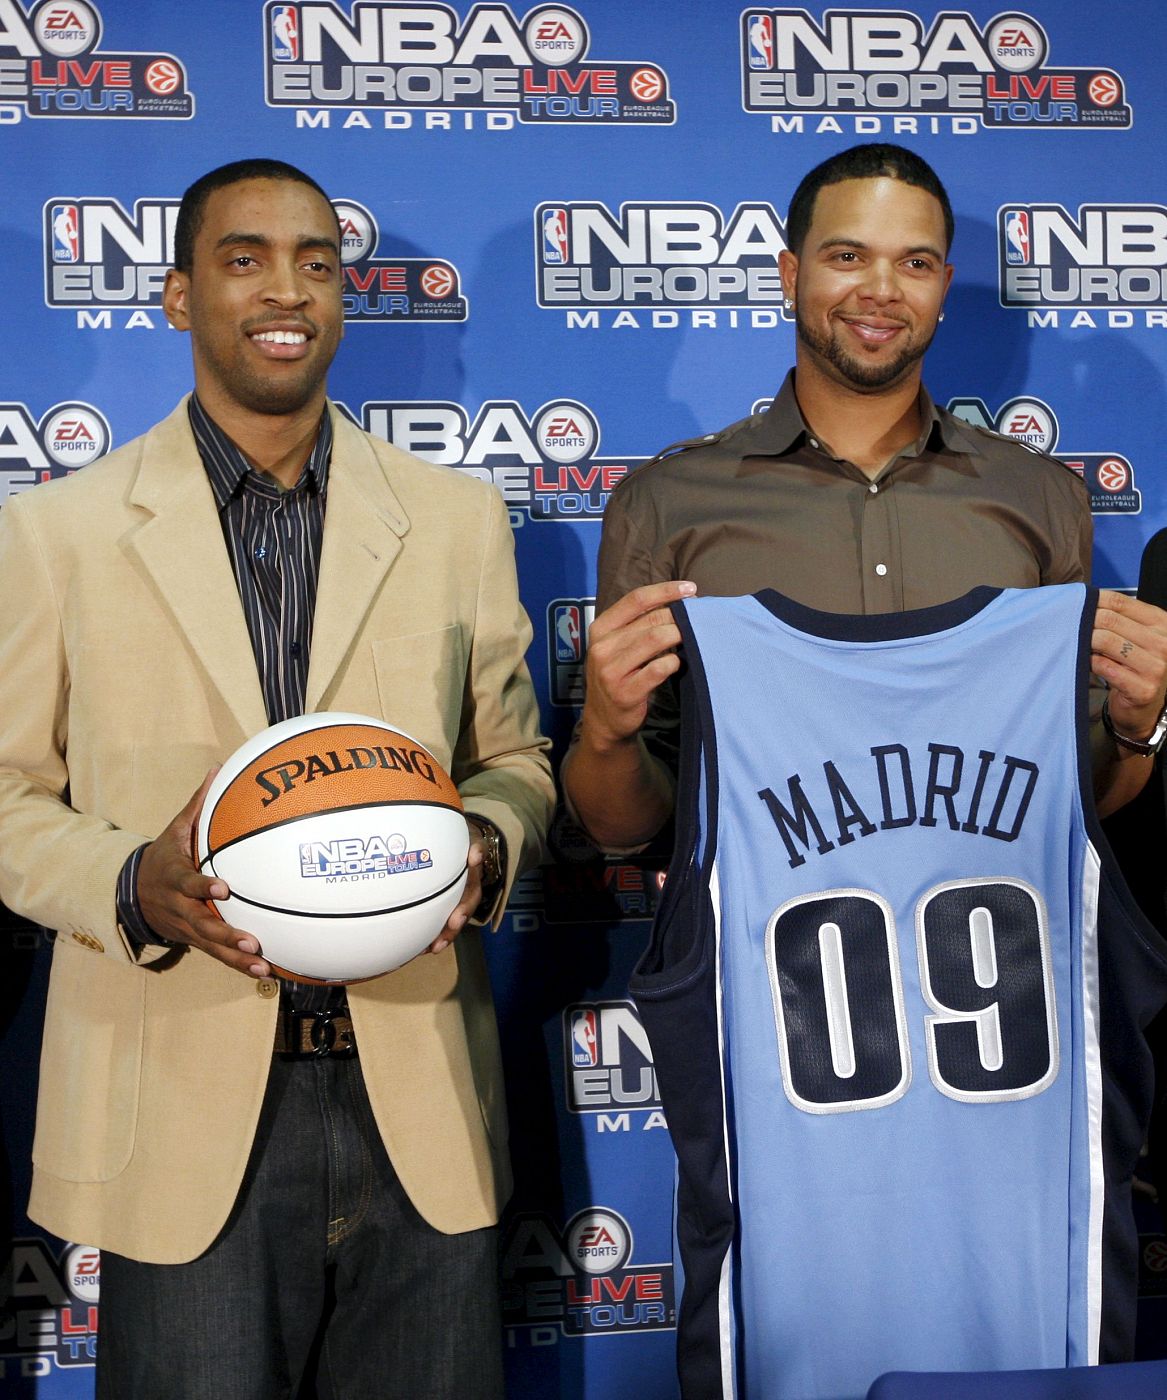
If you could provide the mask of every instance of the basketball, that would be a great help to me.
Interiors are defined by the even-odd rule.
[[[231,896],[212,904],[227,922],[259,939],[263,956],[280,973],[299,980],[343,983],[367,979],[394,969],[424,950],[439,934],[466,886],[469,837],[460,797],[448,774],[420,742],[383,721],[357,714],[323,712],[290,718],[249,739],[226,761],[208,791],[195,831],[195,862],[202,873],[225,880]]]

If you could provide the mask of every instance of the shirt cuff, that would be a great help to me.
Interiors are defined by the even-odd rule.
[[[131,943],[139,947],[154,946],[168,947],[173,945],[171,941],[155,933],[143,917],[138,899],[137,884],[139,866],[146,845],[144,844],[132,852],[123,865],[118,878],[116,894],[116,915],[118,923]]]

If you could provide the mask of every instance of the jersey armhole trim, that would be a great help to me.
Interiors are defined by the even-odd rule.
[[[718,782],[714,720],[701,653],[683,602],[677,601],[670,607],[682,636],[681,653],[684,664],[679,677],[680,729],[674,845],[648,948],[629,979],[629,989],[636,998],[667,996],[682,988],[705,969],[712,942],[708,935],[712,913],[705,895],[713,865],[717,836]],[[693,905],[687,916],[695,935],[681,955],[667,960],[667,983],[653,964],[659,960],[666,931],[676,920],[687,918],[681,907],[687,899]],[[698,863],[698,840],[703,834],[704,839]],[[707,829],[702,833],[700,819],[704,816]]]

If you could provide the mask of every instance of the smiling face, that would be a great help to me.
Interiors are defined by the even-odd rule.
[[[893,178],[851,179],[820,189],[800,254],[784,252],[779,256],[785,294],[795,302],[799,373],[816,372],[836,384],[858,392],[878,392],[920,377],[922,358],[932,340],[953,269],[945,261],[945,226],[940,202],[928,192]]]
[[[208,197],[195,239],[190,272],[170,271],[163,298],[166,315],[175,329],[191,331],[196,390],[208,412],[219,422],[239,412],[266,415],[318,414],[323,406],[327,372],[344,331],[337,222],[332,206],[311,187],[292,180],[250,179],[216,189]]]

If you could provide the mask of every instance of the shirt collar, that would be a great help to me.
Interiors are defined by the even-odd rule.
[[[800,411],[794,387],[794,370],[790,369],[779,391],[756,425],[747,430],[746,440],[743,444],[743,455],[781,455],[809,441],[810,431]],[[917,456],[930,447],[934,450],[945,448],[953,452],[980,455],[981,451],[973,428],[947,411],[938,408],[925,387],[921,385],[919,401],[923,430],[912,454]]]
[[[188,405],[188,415],[200,457],[207,472],[218,509],[222,511],[237,494],[249,474],[261,485],[269,481],[253,468],[241,450],[207,413],[196,394],[192,392]],[[333,439],[331,418],[327,406],[322,414],[316,439],[297,488],[303,484],[313,493],[323,496],[326,491]]]

